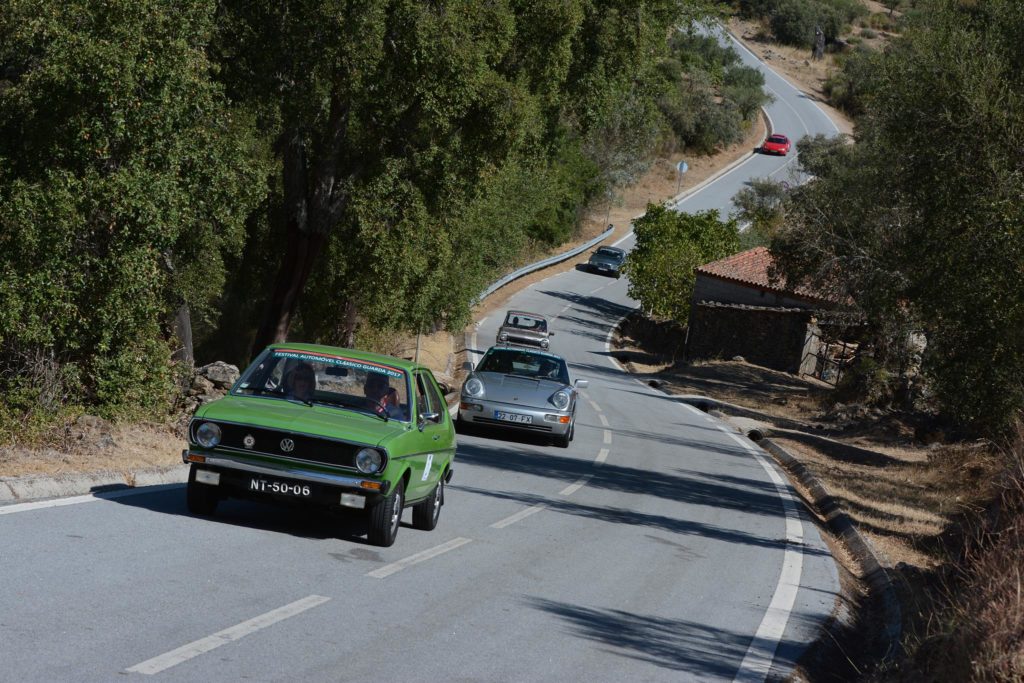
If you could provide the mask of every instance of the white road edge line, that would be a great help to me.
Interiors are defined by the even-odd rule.
[[[389,564],[367,573],[367,576],[383,579],[402,570],[462,546],[472,541],[472,539],[462,537],[458,537],[445,543],[412,555],[397,562]]]
[[[759,449],[717,422],[715,426],[750,453],[770,478],[782,503],[785,517],[786,543],[781,572],[770,603],[737,671],[733,682],[761,683],[767,678],[773,662],[775,653],[783,636],[800,587],[802,564],[803,527],[793,499],[787,490],[783,479],[774,467],[760,454]],[[698,414],[704,414],[697,408],[688,404],[681,404],[687,409]]]
[[[538,512],[543,510],[548,506],[545,504],[538,504],[514,514],[490,525],[491,528],[498,529],[504,528]]]
[[[87,494],[70,497],[20,503],[16,503],[0,506],[0,516],[33,510],[65,506],[109,500],[130,496],[154,493],[181,487],[184,483],[174,483],[154,486],[136,487],[115,490],[101,493]]]
[[[240,639],[257,631],[329,601],[332,598],[316,595],[312,595],[241,623],[126,669],[126,673],[137,673],[153,675],[221,646]]]

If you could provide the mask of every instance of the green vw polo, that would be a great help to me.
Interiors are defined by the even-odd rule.
[[[187,488],[187,507],[192,514],[213,515],[220,500],[233,497],[364,510],[367,517],[369,542],[383,546],[393,545],[404,507],[412,507],[412,524],[417,529],[434,530],[444,501],[444,486],[451,478],[456,446],[455,433],[442,390],[429,369],[416,363],[383,355],[321,345],[285,343],[270,346],[255,359],[224,398],[201,406],[189,424],[189,446],[183,453],[183,460],[191,465]]]

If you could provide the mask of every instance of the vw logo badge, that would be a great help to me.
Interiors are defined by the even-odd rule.
[[[294,450],[295,444],[293,440],[289,438],[284,438],[280,443],[280,447],[283,452],[288,453]]]
[[[251,434],[247,434],[243,440],[243,444],[245,448],[250,449],[254,447],[255,441],[254,437]]]

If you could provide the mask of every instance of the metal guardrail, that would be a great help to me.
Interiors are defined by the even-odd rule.
[[[568,251],[528,265],[510,273],[493,283],[476,298],[474,304],[478,303],[497,290],[513,281],[533,272],[569,259],[591,248],[611,235],[614,230],[613,224],[609,224],[607,229],[599,235],[585,243]]]

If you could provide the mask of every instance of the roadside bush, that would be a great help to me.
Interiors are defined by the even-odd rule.
[[[873,39],[878,36],[877,32],[869,28],[861,30],[860,36],[866,39]],[[853,42],[853,38],[851,38],[849,42]]]

